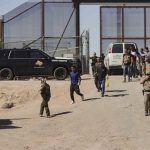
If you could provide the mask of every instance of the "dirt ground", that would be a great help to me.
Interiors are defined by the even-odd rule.
[[[22,81],[0,81],[0,107],[6,102],[15,102],[15,107],[8,109],[4,109],[0,108],[0,150],[150,150],[150,117],[144,117],[144,109],[143,96],[141,91],[142,87],[137,79],[130,83],[122,83],[122,76],[110,76],[110,87],[106,89],[106,96],[102,98],[95,88],[92,76],[88,75],[84,75],[80,88],[85,96],[85,100],[83,102],[79,96],[75,95],[76,103],[72,105],[70,104],[69,89],[70,80],[63,81],[49,80],[48,82],[51,86],[52,97],[49,103],[52,117],[53,118],[39,117],[39,113],[41,98],[39,93],[40,85],[40,81],[36,80]]]

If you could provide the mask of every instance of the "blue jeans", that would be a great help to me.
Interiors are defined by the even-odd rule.
[[[136,64],[132,64],[131,68],[132,67],[131,71],[132,69],[132,74],[131,75],[132,77],[136,77],[137,73],[137,68]]]
[[[104,96],[105,92],[105,79],[98,79],[97,83],[98,89],[99,90],[103,91],[102,92],[102,96]]]
[[[131,76],[131,69],[130,64],[126,64],[125,66],[124,64],[123,73],[124,78],[126,78],[126,74],[127,75],[129,79]]]

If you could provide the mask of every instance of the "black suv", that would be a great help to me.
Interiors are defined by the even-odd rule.
[[[46,77],[53,76],[57,79],[60,80],[64,80],[68,75],[70,71],[70,67],[73,65],[76,65],[80,73],[81,73],[82,69],[81,68],[81,63],[79,59],[66,59],[62,58],[56,59],[58,58],[50,57],[49,55],[42,51],[37,49],[1,49],[0,52],[0,79],[3,80],[10,80],[14,78],[14,77],[21,76],[28,77],[32,76],[39,77],[43,76]]]

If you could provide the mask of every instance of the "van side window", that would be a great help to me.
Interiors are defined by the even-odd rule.
[[[123,44],[114,44],[113,46],[112,53],[123,53]]]
[[[129,49],[129,47],[133,47],[131,48],[135,49],[135,45],[133,44],[125,44],[125,49]]]

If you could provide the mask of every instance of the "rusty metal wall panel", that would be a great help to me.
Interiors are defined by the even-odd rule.
[[[3,48],[4,44],[4,28],[3,17],[1,17],[0,22],[0,48]]]
[[[0,41],[1,41],[2,29],[2,19],[0,19]]]

